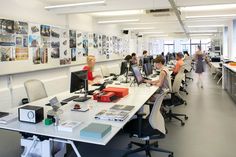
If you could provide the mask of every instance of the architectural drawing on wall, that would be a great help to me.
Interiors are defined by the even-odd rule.
[[[28,60],[28,36],[26,35],[16,35],[16,49],[15,47],[16,60]]]
[[[98,34],[94,33],[93,34],[93,48],[96,49],[98,48],[98,41],[99,43],[98,38]]]
[[[60,33],[61,31],[60,38],[61,36],[60,41],[60,59],[70,58],[71,56],[70,57],[69,46],[69,41],[68,36],[69,38],[68,31],[67,29],[61,29]]]
[[[27,22],[15,21],[14,25],[15,33],[18,34],[22,34],[27,35],[28,33],[28,23]]]
[[[15,59],[15,51],[14,47],[10,46],[0,46],[0,61],[14,61]]]
[[[50,26],[46,25],[40,25],[40,32],[41,36],[48,37],[50,37]]]
[[[72,48],[76,48],[76,30],[69,30],[69,47]]]
[[[82,46],[82,50],[83,56],[88,56],[88,33],[84,33],[83,36]]]
[[[71,63],[71,58],[67,58],[63,59],[60,59],[60,65],[72,64]]]
[[[30,34],[34,35],[32,34],[37,35],[39,36],[40,34],[40,25],[38,24],[29,23],[29,34]]]
[[[16,59],[17,60],[28,60],[29,55],[28,52],[28,47],[16,47],[15,51]]]
[[[107,46],[107,39],[106,35],[102,35],[102,54],[105,55],[106,55],[108,47]]]
[[[76,48],[71,48],[71,61],[76,61]]]
[[[40,36],[36,35],[29,35],[29,46],[32,47],[39,47],[41,42]]]
[[[51,27],[51,37],[54,38],[60,38],[60,29],[56,27]]]
[[[44,47],[50,48],[50,37],[42,36],[41,37],[41,46]]]
[[[11,34],[7,35],[1,35],[0,33],[0,46],[15,46],[15,35],[9,35]]]
[[[89,50],[93,48],[94,41],[93,38],[93,33],[88,33],[88,48]]]
[[[43,48],[35,47],[34,48],[30,48],[31,53],[32,51],[33,57],[33,63],[36,64],[44,64],[48,62],[48,48],[42,47]]]
[[[60,37],[59,39],[60,35],[60,30],[56,28],[52,28],[51,37],[51,58],[59,58],[60,56]]]
[[[1,19],[0,20],[0,27],[1,31],[0,32],[3,34],[14,34],[15,30],[14,32],[14,21],[13,20]]]

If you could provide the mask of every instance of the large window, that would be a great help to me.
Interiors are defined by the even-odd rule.
[[[175,49],[174,40],[165,40],[164,43],[164,52],[166,55],[169,51],[171,53],[175,52]]]

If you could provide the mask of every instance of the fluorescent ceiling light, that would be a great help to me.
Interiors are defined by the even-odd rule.
[[[169,35],[166,34],[164,35],[148,35],[148,37],[167,37]]]
[[[50,6],[46,6],[45,9],[52,9],[61,8],[70,7],[81,6],[96,5],[105,4],[105,0],[102,0],[98,1],[94,1],[84,2],[78,3],[66,4],[58,5]]]
[[[232,9],[236,8],[236,4],[223,4],[221,5],[212,5],[198,6],[182,7],[179,9],[182,11],[186,11],[190,12],[197,11],[206,11],[217,10],[221,10]]]
[[[224,25],[193,25],[191,26],[187,26],[190,28],[201,28],[214,27],[224,27]]]
[[[190,36],[210,36],[214,34],[212,34],[190,34]]]
[[[207,15],[193,16],[186,16],[187,19],[192,18],[208,18],[221,17],[236,17],[236,14],[223,14],[219,15]]]
[[[99,21],[96,23],[101,24],[115,23],[121,23],[132,22],[136,22],[140,20],[138,19],[125,19],[123,20],[115,20],[103,21]]]
[[[144,30],[155,29],[155,27],[133,27],[129,28],[123,28],[123,30]]]
[[[219,32],[216,30],[193,30],[188,32],[192,33],[205,32]]]
[[[144,10],[125,10],[121,11],[117,11],[103,12],[92,13],[92,15],[97,16],[121,16],[130,15],[134,15],[143,14],[144,12]]]
[[[141,34],[161,34],[165,32],[163,32],[138,32]]]

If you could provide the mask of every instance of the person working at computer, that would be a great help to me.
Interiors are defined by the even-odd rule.
[[[96,62],[95,56],[91,55],[88,55],[87,58],[87,65],[83,67],[83,70],[87,70],[88,72],[88,83],[91,84],[99,83],[99,80],[96,80],[101,78],[101,76],[99,75],[93,76],[93,72]]]
[[[132,53],[131,56],[132,56],[131,61],[132,66],[133,65],[138,64],[138,60],[136,56],[136,53]]]
[[[176,62],[177,60],[175,67],[170,71],[173,71],[172,75],[173,77],[176,76],[180,69],[184,64],[183,58],[183,54],[180,52],[176,54]]]
[[[169,87],[170,81],[170,75],[169,75],[170,73],[168,69],[165,65],[165,59],[160,55],[158,56],[154,59],[155,65],[158,70],[160,70],[160,72],[159,79],[157,80],[144,80],[144,82],[149,83],[149,84],[157,86],[161,89],[163,88],[167,89],[171,88]]]

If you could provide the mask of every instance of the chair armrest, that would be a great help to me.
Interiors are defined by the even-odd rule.
[[[139,112],[141,113],[136,113],[137,117],[140,118],[141,118],[147,114],[145,113],[143,113]]]

